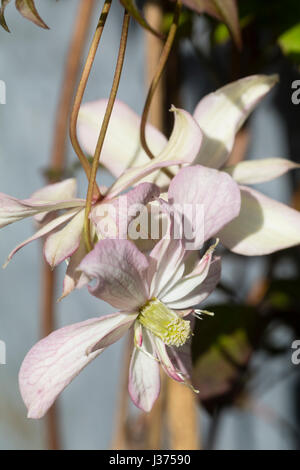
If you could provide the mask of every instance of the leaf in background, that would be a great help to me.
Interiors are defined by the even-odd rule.
[[[49,29],[49,27],[47,26],[39,15],[36,9],[34,2],[34,0],[16,0],[16,7],[23,16],[37,25],[45,29]]]
[[[238,9],[236,0],[183,0],[183,2],[187,7],[191,8],[200,13],[206,13],[212,16],[225,23],[228,27],[231,33],[236,44],[240,49],[242,45],[241,34],[239,23]]]
[[[139,10],[136,4],[135,0],[120,0],[121,3],[135,20],[144,28],[160,38],[162,38],[162,35],[151,27],[142,15]]]
[[[208,310],[215,312],[215,316],[212,318],[205,317],[202,321],[197,322],[192,342],[193,361],[194,365],[193,380],[193,384],[199,391],[199,398],[201,402],[207,402],[231,394],[240,380],[241,376],[245,369],[259,336],[259,331],[257,331],[257,317],[255,308],[243,305],[227,305],[208,306]]]
[[[4,15],[5,9],[7,5],[10,1],[11,0],[1,0],[0,15],[0,23],[3,28],[8,32],[10,32],[10,31],[7,25]]]
[[[296,62],[300,64],[300,23],[297,23],[296,25],[289,29],[279,36],[278,41],[283,53],[290,58]]]

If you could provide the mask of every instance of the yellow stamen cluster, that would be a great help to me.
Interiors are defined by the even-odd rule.
[[[166,345],[178,347],[184,345],[191,333],[190,322],[185,320],[180,317],[173,311],[160,301],[158,299],[154,298],[141,308],[138,320],[141,324],[155,335],[159,337]]]

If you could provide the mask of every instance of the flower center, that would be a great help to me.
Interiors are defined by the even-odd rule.
[[[140,309],[140,313],[138,317],[138,321],[155,335],[162,339],[164,343],[170,346],[183,346],[191,334],[190,322],[183,319],[156,298],[154,298],[148,302]]]

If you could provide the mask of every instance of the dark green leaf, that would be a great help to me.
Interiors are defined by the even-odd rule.
[[[257,314],[254,308],[247,306],[246,305],[220,305],[207,308],[215,313],[214,318],[205,318],[197,323],[195,332],[192,343],[192,347],[194,368],[193,379],[194,385],[199,391],[199,397],[201,401],[209,400],[230,393],[239,379],[247,364],[257,340],[258,332],[256,328],[257,324]]]
[[[278,41],[283,53],[287,56],[299,63],[300,61],[300,23],[287,30],[279,36]]]

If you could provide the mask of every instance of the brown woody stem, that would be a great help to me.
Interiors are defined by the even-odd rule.
[[[94,190],[96,183],[96,177],[99,164],[99,160],[107,130],[117,93],[120,81],[125,56],[130,18],[129,14],[125,9],[124,16],[121,37],[118,57],[114,76],[111,90],[100,132],[94,156],[89,179],[89,183],[86,201],[86,205],[84,225],[84,234],[86,247],[89,252],[92,248],[92,244],[89,215],[91,210],[94,194]]]
[[[176,34],[178,27],[181,9],[181,0],[177,0],[172,24],[170,28],[166,42],[163,49],[155,75],[150,86],[144,107],[141,121],[140,132],[140,138],[142,146],[145,151],[151,160],[155,158],[147,143],[146,136],[146,128],[148,117],[149,112],[152,100],[157,88],[161,78],[164,70],[173,45]],[[174,177],[171,173],[169,176]]]
[[[76,20],[73,33],[68,51],[62,86],[57,108],[51,158],[50,167],[47,173],[48,182],[53,182],[61,179],[65,168],[66,146],[68,127],[68,118],[72,104],[73,97],[81,61],[83,49],[89,28],[91,18],[96,0],[81,0],[76,16]],[[41,329],[41,336],[45,337],[51,333],[55,328],[55,293],[56,281],[55,272],[51,270],[46,261],[44,261],[42,275],[41,316],[42,320]],[[54,404],[48,413],[46,418],[47,438],[47,448],[51,450],[56,450],[61,447],[60,442],[58,419],[58,411],[57,404]]]
[[[112,0],[105,0],[93,39],[89,51],[78,87],[74,102],[70,120],[70,127],[69,132],[72,145],[86,174],[87,178],[90,179],[91,169],[90,165],[79,143],[77,135],[77,124],[78,116],[83,97],[86,87],[91,70],[103,31],[110,8]],[[100,195],[100,190],[96,187],[95,189],[99,197]]]

